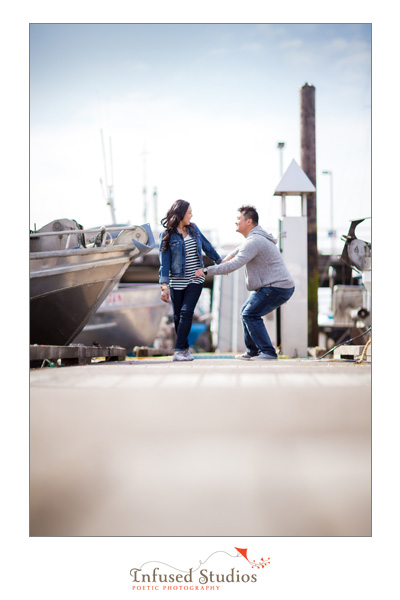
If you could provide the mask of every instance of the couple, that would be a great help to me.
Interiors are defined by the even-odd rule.
[[[239,207],[235,230],[244,236],[244,242],[223,260],[195,224],[191,223],[192,213],[190,204],[183,200],[176,200],[161,222],[166,230],[160,234],[160,267],[161,299],[165,302],[172,301],[176,338],[173,361],[189,361],[194,359],[188,348],[188,338],[192,323],[194,310],[201,293],[206,274],[213,275],[229,274],[246,264],[245,275],[247,288],[252,293],[241,308],[241,316],[247,352],[235,358],[246,360],[264,360],[277,359],[277,355],[261,317],[271,312],[289,300],[294,291],[294,282],[285,265],[276,244],[277,240],[258,225],[258,213],[252,205]],[[202,251],[217,264],[204,268]]]

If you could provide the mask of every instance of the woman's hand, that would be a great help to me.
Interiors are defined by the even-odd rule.
[[[167,287],[163,287],[161,293],[161,300],[165,302],[168,302],[170,298],[169,288]]]
[[[230,255],[229,255],[223,259],[220,264],[224,263],[232,259],[234,257]]]
[[[200,277],[205,276],[205,275],[202,269],[200,267],[197,271],[196,269],[195,275],[196,277]]]

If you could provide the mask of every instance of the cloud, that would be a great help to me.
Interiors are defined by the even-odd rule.
[[[349,41],[343,38],[335,38],[329,42],[325,45],[325,49],[326,51],[334,53],[339,52],[343,52],[348,50],[350,45]]]
[[[283,49],[288,48],[300,48],[304,46],[304,42],[303,40],[299,38],[294,38],[296,39],[292,39],[279,43],[279,47]]]
[[[230,52],[230,51],[228,48],[224,47],[220,47],[218,48],[214,48],[208,51],[207,53],[207,57],[210,56],[228,56]]]
[[[149,69],[149,65],[143,62],[134,62],[129,64],[132,70],[141,72],[148,71]]]
[[[260,43],[254,42],[253,43],[243,44],[241,47],[241,49],[247,52],[258,54],[261,54],[264,50],[264,45]]]

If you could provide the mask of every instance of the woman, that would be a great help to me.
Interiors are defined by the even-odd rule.
[[[204,283],[205,277],[195,277],[195,271],[199,268],[203,268],[202,251],[215,262],[219,264],[222,260],[216,251],[194,223],[191,223],[192,213],[190,204],[183,200],[176,200],[160,223],[167,229],[160,234],[160,267],[159,271],[161,288],[161,299],[165,302],[172,301],[174,321],[176,336],[175,349],[173,361],[189,361],[194,359],[189,351],[188,338],[192,323],[194,310],[200,296]]]

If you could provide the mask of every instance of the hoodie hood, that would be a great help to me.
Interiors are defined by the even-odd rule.
[[[271,234],[265,231],[262,227],[258,225],[259,226],[254,227],[249,234],[248,238],[249,237],[253,235],[259,235],[266,238],[272,242],[272,243],[277,244],[277,238],[276,238]]]

